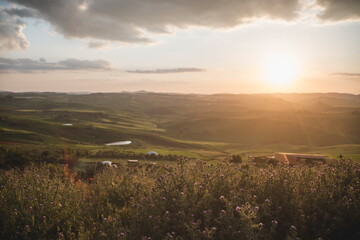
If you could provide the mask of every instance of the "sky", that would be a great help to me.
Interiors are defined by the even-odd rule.
[[[354,0],[152,0],[0,0],[0,90],[14,91],[104,92],[140,91],[195,93],[259,93],[282,92],[340,92],[360,94],[360,0]]]

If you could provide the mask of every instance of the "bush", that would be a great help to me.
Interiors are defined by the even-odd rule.
[[[230,162],[235,163],[242,163],[242,159],[240,155],[232,155],[230,159]]]

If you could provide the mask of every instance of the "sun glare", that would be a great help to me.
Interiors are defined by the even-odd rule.
[[[268,58],[264,65],[264,73],[263,71],[264,78],[268,83],[275,87],[283,87],[288,85],[296,79],[299,73],[299,66],[296,60],[293,56],[286,54],[277,54]]]

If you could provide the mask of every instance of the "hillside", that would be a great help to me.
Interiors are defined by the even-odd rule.
[[[360,144],[360,96],[348,94],[242,94],[238,95],[226,94],[205,95],[187,94],[172,94],[141,92],[135,93],[104,93],[82,94],[50,93],[17,93],[1,92],[0,121],[0,140],[1,144],[16,143],[53,144],[62,143],[94,145],[102,145],[106,143],[125,140],[130,140],[134,142],[133,146],[142,147],[148,146],[209,149],[215,144],[221,143],[228,144],[287,144],[320,146],[342,144]],[[73,124],[68,126],[63,124]]]

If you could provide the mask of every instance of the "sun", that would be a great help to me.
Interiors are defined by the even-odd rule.
[[[266,59],[264,66],[263,74],[263,78],[271,85],[275,87],[282,87],[286,86],[290,84],[298,77],[299,71],[299,65],[295,57],[288,54],[275,54]]]

